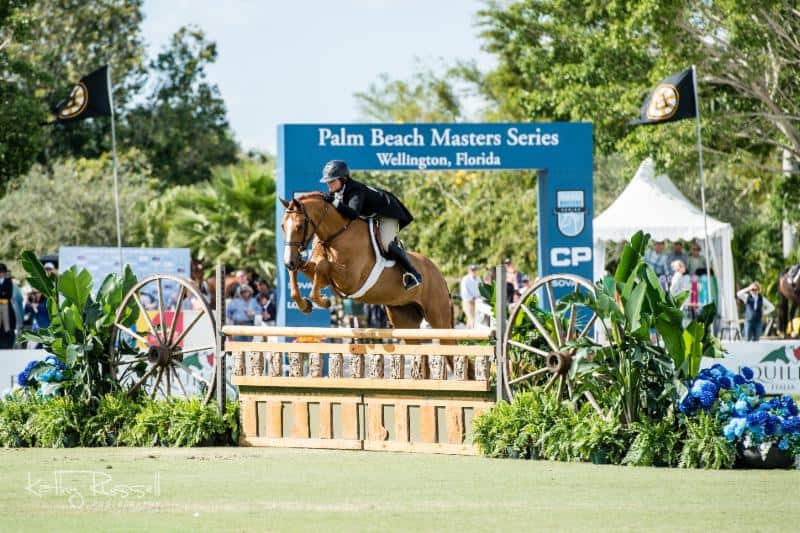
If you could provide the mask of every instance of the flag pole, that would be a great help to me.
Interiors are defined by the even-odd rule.
[[[696,116],[696,127],[698,158],[698,164],[700,180],[701,205],[704,227],[704,237],[705,241],[704,252],[707,273],[706,278],[709,301],[714,303],[714,295],[711,288],[711,270],[712,264],[709,257],[710,249],[708,230],[705,196],[705,186],[703,168],[703,162],[701,136],[700,113],[698,94],[696,69],[695,65],[692,65],[692,75]]]
[[[116,145],[115,126],[115,113],[114,109],[112,88],[111,81],[111,65],[109,64],[107,70],[107,83],[111,120],[112,151],[113,161],[114,194],[116,221],[117,245],[119,254],[120,270],[120,274],[124,276],[124,268],[122,247],[121,226],[119,194],[118,173],[118,165]]]

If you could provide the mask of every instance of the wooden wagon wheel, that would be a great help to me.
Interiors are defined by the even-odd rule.
[[[574,286],[574,293],[583,290],[594,294],[594,287],[591,282],[582,277],[569,274],[554,274],[537,279],[521,296],[518,302],[512,306],[503,340],[505,368],[504,385],[508,398],[512,400],[516,391],[529,389],[536,385],[543,385],[546,391],[555,386],[559,398],[566,397],[572,399],[574,391],[573,382],[569,373],[576,351],[575,342],[591,333],[596,316],[592,310],[577,302],[560,305],[554,296],[553,285]],[[552,312],[542,311],[537,306],[537,297],[545,298]],[[587,392],[587,398],[595,408],[600,409],[591,394]]]
[[[125,296],[117,312],[112,347],[112,368],[121,383],[128,388],[130,395],[142,390],[153,399],[159,394],[164,398],[202,396],[204,405],[209,401],[215,389],[218,358],[214,355],[212,363],[208,355],[214,354],[217,342],[216,322],[210,306],[188,278],[169,275],[155,275],[140,281]],[[146,331],[136,332],[121,322],[124,310],[134,301],[140,312],[140,322],[146,323]],[[200,327],[212,332],[212,340],[187,347],[188,334],[193,330],[202,331]],[[206,356],[209,368],[202,370],[187,365],[187,357],[196,355],[198,359]],[[173,305],[165,305],[165,287],[173,287],[177,294]],[[194,317],[189,318],[184,305],[191,302]],[[151,299],[150,310],[143,300],[143,295]],[[148,311],[157,313],[151,319]]]

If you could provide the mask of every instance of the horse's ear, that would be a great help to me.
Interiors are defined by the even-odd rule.
[[[280,201],[284,207],[288,209],[290,204],[291,203],[282,198],[280,198]]]

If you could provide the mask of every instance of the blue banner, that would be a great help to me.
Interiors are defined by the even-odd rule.
[[[538,237],[539,276],[562,272],[592,278],[592,127],[590,123],[504,123],[444,124],[340,124],[282,125],[278,126],[277,189],[279,197],[288,199],[298,193],[324,189],[319,182],[323,165],[331,159],[345,160],[352,171],[451,170],[535,170],[539,174]],[[284,206],[276,202],[276,223],[279,303],[278,325],[329,325],[329,311],[315,308],[310,315],[303,315],[289,299],[288,272],[282,264],[284,242],[280,225]],[[302,293],[310,292],[311,283],[300,274]],[[571,289],[567,286],[556,289],[556,296]]]

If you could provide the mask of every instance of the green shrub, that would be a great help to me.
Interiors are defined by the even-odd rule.
[[[472,438],[484,454],[492,457],[535,458],[543,457],[542,448],[544,434],[553,429],[560,419],[567,415],[570,409],[557,401],[553,394],[544,393],[539,387],[535,389],[518,393],[511,404],[503,400],[474,420]]]
[[[5,447],[25,447],[33,445],[33,437],[28,426],[28,421],[35,407],[35,400],[27,397],[20,391],[16,391],[0,402],[0,446]]]
[[[172,403],[173,410],[167,433],[167,439],[170,446],[203,446],[217,444],[225,441],[226,423],[214,405],[202,406],[200,400],[193,399],[188,401],[176,401]]]
[[[680,450],[680,444],[684,437],[683,432],[677,423],[676,417],[670,416],[659,421],[646,420],[632,424],[632,429],[635,437],[628,451],[621,464],[636,466],[675,466],[678,462]]]
[[[86,446],[117,446],[123,444],[120,440],[121,435],[125,434],[134,423],[137,415],[141,409],[141,399],[130,398],[126,393],[118,393],[104,395],[99,401],[96,413],[88,419],[83,434],[82,442]]]
[[[602,417],[588,404],[584,404],[573,430],[572,439],[574,450],[573,454],[582,460],[600,464],[619,464],[627,449],[630,442],[630,432],[624,428],[618,417],[611,416],[607,419]]]
[[[567,407],[559,406],[556,416],[540,426],[540,436],[538,440],[539,454],[542,458],[560,461],[572,461],[580,459],[574,445],[574,432],[580,421],[580,416],[573,410]]]
[[[702,410],[698,415],[690,418],[684,418],[687,433],[683,448],[680,455],[679,466],[683,468],[697,468],[714,469],[731,468],[735,462],[736,456],[735,446],[723,436],[722,425],[717,417]]]
[[[156,401],[144,399],[140,409],[136,415],[132,425],[123,428],[118,440],[120,444],[132,446],[169,446],[167,435],[171,423],[172,407],[168,402]]]
[[[543,393],[540,387],[516,394],[512,403],[501,401],[473,421],[472,439],[484,454],[493,457],[504,457],[537,459],[541,457],[552,458],[573,454],[565,450],[555,451],[560,445],[556,440],[556,433],[575,424],[570,404],[560,404],[553,394]],[[546,443],[548,450],[547,454],[543,453],[543,447]],[[565,425],[562,429],[558,424]]]
[[[32,404],[35,406],[28,421],[28,427],[34,445],[46,448],[63,448],[81,445],[81,434],[87,414],[85,405],[81,402],[75,401],[72,397],[67,396],[63,397],[56,397]]]
[[[238,445],[240,433],[240,403],[236,400],[228,400],[226,408],[224,418],[228,440],[227,444],[232,445]]]

